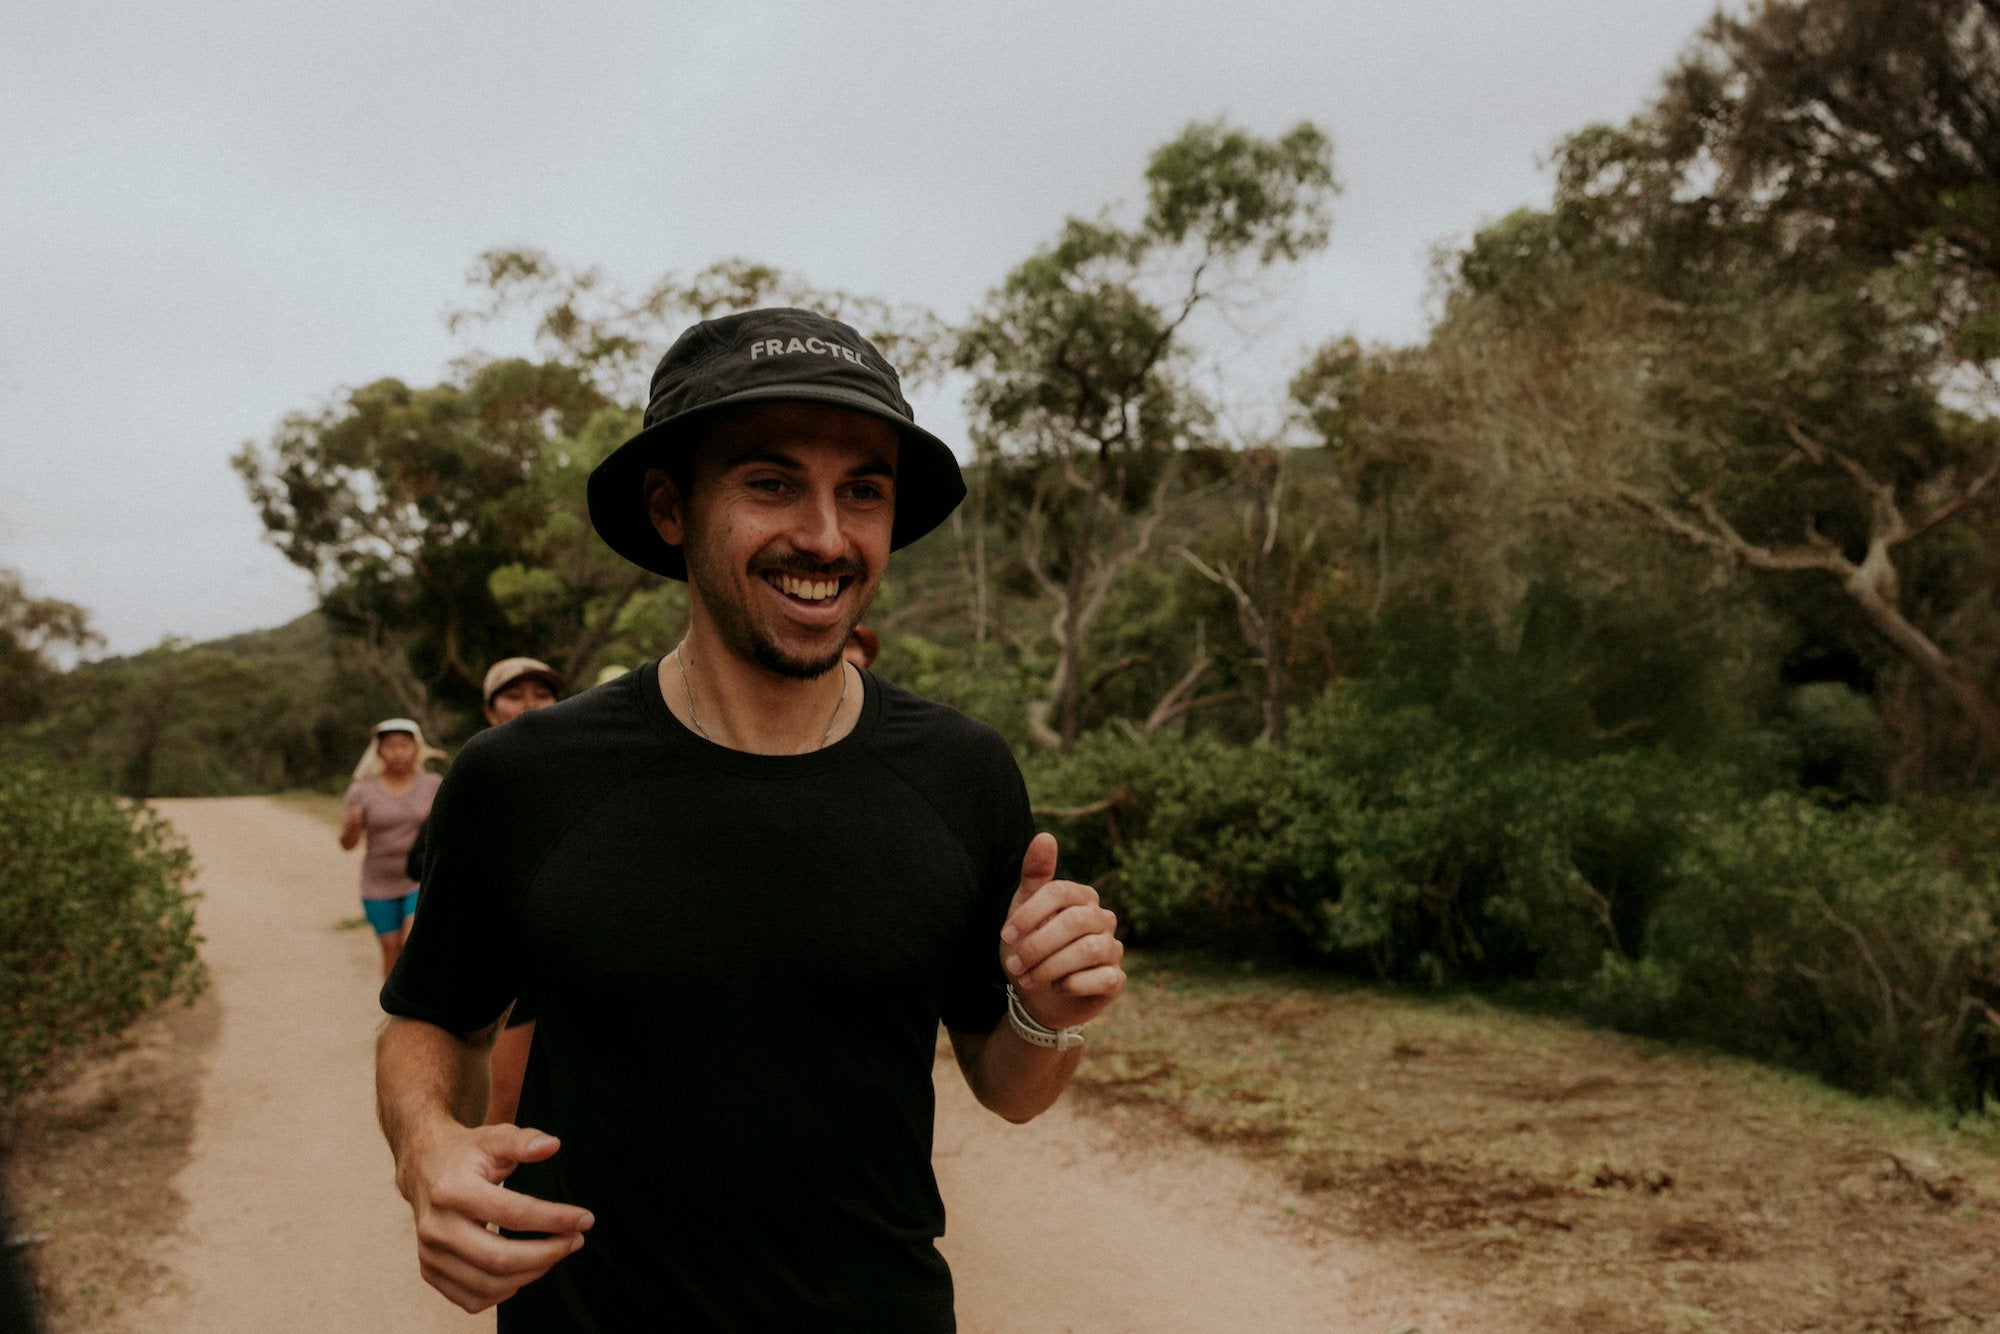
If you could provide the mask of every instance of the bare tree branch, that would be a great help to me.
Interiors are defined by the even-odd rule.
[[[1165,713],[1157,709],[1149,716],[1144,730],[1156,730],[1182,716],[1202,708],[1243,698],[1242,692],[1235,690],[1226,690],[1178,701]]]
[[[1894,485],[1878,479],[1851,456],[1811,437],[1788,415],[1783,424],[1789,437],[1812,462],[1823,464],[1830,460],[1843,471],[1869,496],[1871,503],[1871,538],[1892,547],[1909,537],[1908,525],[1896,502]]]
[[[1031,813],[1038,817],[1056,819],[1080,819],[1105,813],[1130,802],[1131,794],[1122,787],[1111,795],[1097,801],[1078,806],[1062,807],[1031,805]]]
[[[1106,685],[1118,676],[1148,661],[1145,655],[1134,654],[1125,656],[1097,673],[1085,686],[1083,692],[1086,698],[1095,696]]]
[[[1264,620],[1250,595],[1233,575],[1210,566],[1186,546],[1177,546],[1174,551],[1206,578],[1229,591],[1236,601],[1239,615],[1243,622],[1247,638],[1262,650],[1265,643],[1265,631]]]
[[[1725,520],[1706,497],[1694,501],[1705,523],[1696,523],[1635,486],[1619,485],[1613,490],[1617,498],[1666,531],[1689,542],[1720,553],[1752,568],[1773,571],[1817,570],[1843,576],[1854,568],[1830,542],[1814,532],[1809,535],[1818,540],[1809,546],[1774,550],[1748,542]]]
[[[1978,502],[2000,477],[2000,450],[1996,450],[1992,461],[1985,470],[1948,500],[1942,503],[1916,525],[1908,535],[1913,538],[1919,536],[1948,521],[1961,511]]]
[[[1205,646],[1205,627],[1197,621],[1193,661],[1189,668],[1162,696],[1149,713],[1142,730],[1149,732],[1156,730],[1188,711],[1187,701],[1192,689],[1213,663],[1213,659]]]

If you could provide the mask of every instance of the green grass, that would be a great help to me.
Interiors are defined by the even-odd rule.
[[[1368,986],[1322,973],[1177,953],[1131,952],[1125,960],[1133,991],[1095,1029],[1087,1082],[1155,1084],[1181,1102],[1259,1103],[1287,1082],[1293,1092],[1282,1120],[1291,1130],[1325,1129],[1325,1101],[1286,1077],[1331,1064],[1336,1051],[1346,1059],[1431,1045],[1475,1050],[1525,1069],[1554,1068],[1591,1053],[1615,1053],[1620,1060],[1653,1064],[1710,1082],[1802,1128],[1833,1123],[1933,1145],[2000,1154],[2000,1116],[1958,1118],[1948,1111],[1885,1097],[1862,1097],[1835,1089],[1810,1076],[1709,1049],[1609,1032],[1578,1019],[1513,1007],[1467,992],[1426,993]],[[1254,1024],[1248,1032],[1240,1021],[1275,1011],[1280,1031],[1338,1012],[1347,1028],[1328,1045]]]
[[[1503,1007],[1474,996],[1414,994],[1359,986],[1319,974],[1133,951],[1128,993],[1095,1025],[1075,1081],[1080,1095],[1132,1137],[1192,1135],[1270,1165],[1285,1193],[1275,1204],[1302,1223],[1413,1246],[1525,1309],[1564,1313],[1549,1329],[1694,1330],[1718,1311],[1750,1328],[1781,1328],[1789,1313],[1816,1312],[1820,1328],[1889,1328],[1909,1310],[1967,1300],[2000,1323],[2000,1289],[1966,1298],[2000,1227],[2000,1128],[1989,1118],[1954,1126],[1943,1112],[1841,1093],[1800,1074]]]

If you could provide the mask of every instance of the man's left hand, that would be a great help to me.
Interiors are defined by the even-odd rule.
[[[1032,1017],[1050,1029],[1084,1024],[1100,1015],[1124,989],[1126,978],[1121,966],[1124,946],[1115,938],[1116,915],[1101,906],[1093,887],[1055,878],[1058,848],[1056,839],[1046,832],[1034,836],[1024,858],[1020,882],[1001,933],[1002,966]]]

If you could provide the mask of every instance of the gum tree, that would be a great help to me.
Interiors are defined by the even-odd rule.
[[[2000,756],[2000,711],[1986,685],[1996,625],[1982,607],[1992,584],[1988,503],[2000,485],[2000,228],[2000,9],[1976,1],[1776,0],[1711,22],[1651,107],[1623,127],[1590,127],[1561,147],[1554,205],[1486,228],[1459,259],[1443,320],[1416,367],[1456,418],[1438,431],[1466,443],[1461,455],[1514,488],[1525,510],[1561,503],[1620,514],[1728,565],[1764,576],[1816,576],[1847,617],[1969,722],[1989,763]]]
[[[1012,482],[1000,519],[1015,540],[1025,575],[1051,608],[1047,627],[1055,661],[1043,697],[1030,704],[1030,729],[1038,744],[1068,751],[1083,728],[1090,631],[1124,570],[1161,549],[1160,528],[1192,488],[1190,452],[1218,446],[1213,404],[1196,382],[1190,322],[1198,310],[1247,294],[1256,274],[1325,245],[1335,184],[1330,140],[1309,123],[1267,140],[1219,122],[1195,124],[1153,154],[1146,170],[1147,207],[1135,225],[1070,218],[1052,243],[1019,266],[988,298],[958,339],[954,363],[975,378],[967,401],[984,470]]]

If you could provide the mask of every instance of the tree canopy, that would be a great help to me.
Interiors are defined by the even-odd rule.
[[[0,568],[0,730],[34,718],[46,708],[60,672],[59,654],[84,651],[103,642],[90,625],[88,613],[79,606],[57,599],[41,598],[30,595],[18,571]]]
[[[1479,234],[1458,261],[1444,320],[1419,358],[1423,373],[1455,385],[1454,450],[1575,524],[1587,508],[1610,506],[1730,565],[1765,575],[1819,576],[1833,596],[1797,608],[1798,595],[1774,591],[1769,601],[1804,639],[1846,638],[1866,668],[1849,673],[1850,685],[1905,678],[1947,702],[1979,740],[1972,755],[1932,729],[1917,768],[2000,763],[2000,711],[1991,692],[1990,521],[1984,509],[2000,477],[1993,348],[1981,331],[1995,308],[1992,233],[1964,224],[1991,197],[2000,160],[2000,26],[1990,5],[1945,2],[1900,6],[1844,0],[1811,5],[1777,1],[1712,21],[1652,106],[1623,127],[1588,127],[1562,145],[1552,208],[1516,214]]]

